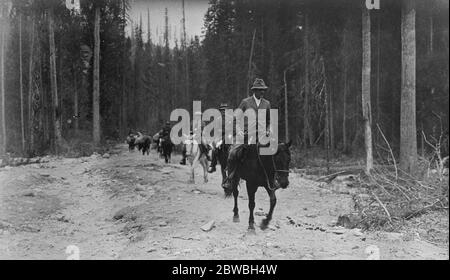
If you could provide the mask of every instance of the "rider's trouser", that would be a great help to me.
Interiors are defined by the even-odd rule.
[[[181,162],[185,162],[186,158],[187,158],[187,154],[186,145],[183,145],[182,154],[182,158]]]
[[[213,148],[211,162],[210,167],[216,167],[218,160],[218,150],[216,147],[214,150]]]

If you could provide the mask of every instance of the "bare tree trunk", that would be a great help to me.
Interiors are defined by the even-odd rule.
[[[288,87],[287,83],[286,74],[287,70],[285,70],[284,73],[283,77],[284,81],[284,97],[285,115],[285,142],[287,143],[289,140],[289,129],[288,110]]]
[[[19,10],[19,81],[20,95],[21,127],[21,135],[22,153],[24,153],[26,149],[25,132],[25,108],[24,99],[23,78],[23,52],[22,35],[23,31],[22,28],[23,22],[23,17],[21,12]]]
[[[43,140],[46,145],[51,144],[50,125],[51,121],[52,109],[50,105],[52,99],[48,97],[49,93],[46,88],[42,87],[42,109],[43,113],[41,114],[41,118],[43,130]],[[41,85],[44,85],[43,76],[44,70],[44,66],[46,63],[46,58],[45,54],[41,53],[42,55],[39,60],[39,64],[40,82]],[[44,14],[44,20],[48,20],[46,14]]]
[[[121,91],[122,95],[121,104],[121,127],[120,125],[121,138],[127,134],[126,129],[128,125],[128,101],[126,89],[126,63],[127,57],[126,50],[127,52],[126,41],[126,24],[124,24],[122,29],[123,35],[122,33],[123,39],[122,37],[123,42],[122,67],[122,78]],[[150,22],[150,14],[148,9],[148,36],[149,44],[151,39]],[[124,0],[122,3],[123,5],[122,10],[123,8],[122,14],[123,18],[126,19],[126,2]]]
[[[5,60],[6,38],[6,24],[7,20],[5,14],[7,13],[2,9],[7,9],[6,8],[0,6],[0,36],[1,34],[0,41],[0,82],[1,104],[1,117],[2,121],[1,123],[2,129],[1,127],[2,137],[0,155],[6,155],[6,147],[7,143],[6,134],[6,119],[5,121],[6,116],[5,109],[6,109],[5,102]]]
[[[429,20],[429,29],[430,27],[429,34],[429,47],[428,51],[429,55],[433,55],[432,54],[434,50],[434,20],[432,11],[430,11]]]
[[[305,74],[304,100],[303,109],[304,113],[303,122],[303,143],[305,150],[308,145],[308,139],[310,127],[310,121],[309,123],[310,117],[309,107],[310,85],[310,56],[309,33],[309,18],[307,14],[305,14],[305,31],[304,38],[305,66],[305,70],[304,76]],[[309,138],[309,145],[312,146],[313,139]]]
[[[53,10],[49,9],[48,17],[49,29],[49,34],[50,56],[50,75],[51,81],[52,103],[52,119],[54,126],[54,130],[53,147],[55,152],[59,154],[62,144],[62,138],[60,117],[59,117],[61,113],[59,105],[58,91],[57,84],[56,61],[56,53],[54,33],[54,29]]]
[[[29,103],[30,101],[29,110],[29,131],[30,135],[29,142],[30,152],[33,156],[37,151],[39,140],[44,140],[43,136],[45,137],[46,130],[42,131],[44,127],[43,122],[45,114],[43,111],[43,96],[44,96],[42,84],[42,77],[41,68],[42,64],[39,34],[37,27],[39,24],[39,15],[33,18],[33,26],[31,34],[32,38],[31,41],[31,45],[29,75]],[[41,135],[43,131],[44,135]]]
[[[343,115],[342,124],[343,146],[343,152],[346,153],[348,152],[347,128],[347,106],[348,84],[348,67],[347,42],[346,44],[347,38],[347,33],[345,30],[344,32],[343,42],[344,46],[344,55],[343,60],[344,58],[343,65],[344,69],[343,74]]]
[[[35,45],[35,19],[33,16],[32,21],[32,25],[30,35],[30,39],[31,43],[29,57],[29,69],[28,77],[29,81],[28,90],[28,128],[29,152],[33,153],[34,148],[34,144],[33,121],[33,74],[34,66],[33,68],[35,49],[34,51]]]
[[[416,123],[416,48],[415,25],[415,0],[403,0],[402,5],[401,31],[402,41],[402,71],[401,94],[401,114],[400,137],[400,166],[403,171],[410,173],[415,172],[417,161],[417,146]]]
[[[74,125],[75,133],[78,134],[79,128],[79,119],[80,115],[79,110],[79,100],[78,81],[78,77],[76,68],[74,66],[74,98],[73,96],[74,105],[73,109],[74,113]]]
[[[371,123],[371,78],[371,34],[370,11],[363,6],[362,11],[363,15],[362,16],[363,57],[362,76],[362,106],[365,134],[366,163],[366,173],[369,174],[373,168],[372,136]]]
[[[348,144],[347,135],[347,94],[348,88],[347,75],[347,66],[343,66],[345,67],[344,72],[344,81],[343,100],[343,120],[342,125],[343,145],[343,149],[344,153],[347,153]]]
[[[334,122],[334,110],[333,91],[331,90],[330,89],[327,95],[329,100],[329,119],[330,137],[330,149],[333,153],[335,146],[335,141]]]
[[[252,41],[250,54],[249,59],[248,71],[247,84],[247,96],[251,95],[250,94],[250,86],[251,80],[250,82],[252,71],[252,62],[254,50],[255,39],[256,35],[256,28],[253,33],[253,36]]]
[[[423,136],[424,130],[424,126],[422,121],[421,124],[421,140],[420,144],[421,154],[422,157],[425,157],[425,143],[424,139],[425,140]]]
[[[95,20],[94,41],[95,39],[94,48],[94,58],[93,81],[93,139],[95,146],[100,144],[100,99],[100,39],[100,8],[96,6],[95,13]]]
[[[380,93],[381,73],[381,21],[381,14],[379,10],[377,18],[377,73],[376,78],[377,76],[376,85],[376,123],[380,125],[381,127],[381,103],[380,105],[381,99]],[[379,142],[378,141],[379,132],[378,134],[377,132],[375,141]]]
[[[189,68],[189,59],[187,45],[186,21],[185,10],[185,0],[182,0],[182,13],[183,17],[182,21],[183,25],[183,49],[185,57],[185,80],[186,78],[185,87],[185,94],[186,106],[189,106],[190,97],[189,90],[190,85]]]
[[[322,70],[322,74],[324,82],[322,83],[324,83],[323,87],[324,87],[325,96],[324,101],[325,99],[325,133],[324,144],[326,151],[326,157],[327,165],[326,163],[327,169],[327,174],[329,174],[330,170],[329,162],[330,160],[329,152],[330,148],[330,138],[329,119],[329,115],[328,106],[329,108],[328,99],[328,83],[326,75],[325,67],[325,63],[323,57],[320,58],[320,59]]]

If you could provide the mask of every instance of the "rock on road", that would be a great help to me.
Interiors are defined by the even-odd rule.
[[[232,218],[233,199],[224,199],[219,173],[212,174],[208,183],[203,183],[200,167],[197,171],[196,184],[188,184],[189,168],[175,164],[165,165],[154,152],[149,156],[143,156],[135,152],[130,154],[124,145],[119,145],[106,157],[94,155],[90,157],[73,159],[54,158],[47,163],[0,169],[0,259],[65,259],[69,258],[92,259],[356,259],[378,258],[385,259],[448,259],[448,251],[421,240],[405,240],[398,234],[378,232],[362,233],[358,231],[333,227],[338,216],[352,211],[353,203],[350,195],[339,194],[317,187],[317,183],[303,179],[299,174],[291,174],[289,189],[276,191],[278,200],[271,226],[265,231],[256,228],[256,234],[247,233],[248,211],[245,184],[241,184],[239,205],[240,213],[240,223],[233,223]],[[265,191],[261,188],[256,195],[255,223],[260,223],[269,206],[269,200]],[[173,163],[179,162],[175,155]]]

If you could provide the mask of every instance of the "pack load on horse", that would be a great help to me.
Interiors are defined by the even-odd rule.
[[[150,146],[152,142],[152,138],[150,136],[142,134],[143,133],[139,132],[138,133],[137,137],[135,141],[135,145],[137,145],[139,151],[142,151],[142,154],[145,155],[145,154],[149,155],[150,151]]]
[[[165,163],[170,163],[171,161],[171,156],[173,148],[173,144],[170,138],[171,126],[171,122],[167,121],[164,126],[160,133],[159,141],[159,145],[160,153],[165,160]]]
[[[239,194],[238,186],[240,179],[245,180],[248,194],[250,215],[249,216],[249,230],[254,232],[254,220],[255,196],[257,189],[261,186],[265,188],[270,198],[270,210],[266,217],[261,224],[261,229],[266,229],[271,220],[276,203],[276,198],[275,191],[280,188],[286,189],[289,184],[288,175],[289,177],[290,151],[291,142],[279,144],[276,153],[270,156],[260,155],[260,150],[261,146],[257,140],[255,145],[247,136],[244,144],[234,144],[230,149],[227,164],[227,170],[228,174],[225,182],[223,185],[226,197],[234,195],[234,221],[239,222],[238,198]],[[268,88],[262,79],[256,79],[251,89],[253,96],[247,98],[242,101],[239,107],[244,113],[247,110],[265,110],[269,111],[271,109],[270,102],[263,98],[263,94]],[[256,123],[247,123],[247,129],[237,127],[237,133],[247,135],[248,129],[253,129],[258,126],[258,122],[261,121],[256,118]],[[266,120],[265,130],[261,131],[257,130],[257,134],[265,133],[270,135],[270,120]],[[267,111],[266,118],[271,115]]]
[[[159,131],[159,132],[154,135],[153,134],[152,140],[152,144],[151,149],[153,149],[157,150],[157,153],[160,154],[159,141],[160,136],[162,133],[162,131]]]
[[[214,173],[216,170],[216,166],[218,162],[221,166],[222,180],[222,185],[224,184],[227,176],[226,171],[228,157],[229,149],[231,145],[226,143],[226,138],[233,138],[233,134],[227,136],[225,128],[227,124],[224,122],[228,119],[225,117],[226,113],[226,109],[228,109],[228,105],[226,103],[222,103],[219,107],[221,113],[222,119],[222,133],[211,145],[212,148],[211,163],[208,169],[208,173]],[[233,118],[228,118],[231,119]]]

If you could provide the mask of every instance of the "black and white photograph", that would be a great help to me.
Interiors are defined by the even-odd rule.
[[[196,279],[226,276],[251,276],[257,279],[285,279],[282,261],[331,260],[449,260],[449,0],[0,0],[0,260],[138,260],[169,261],[172,265],[159,267],[166,279]]]

